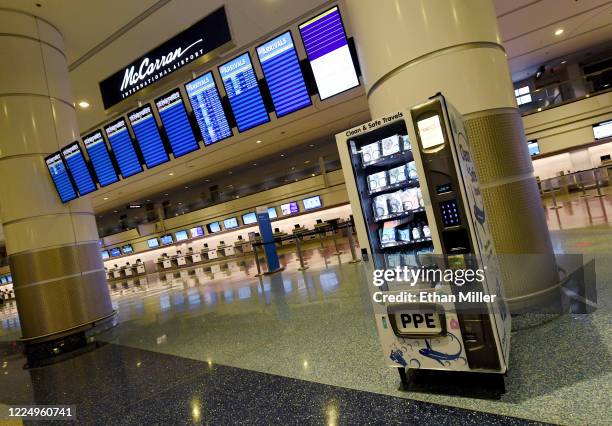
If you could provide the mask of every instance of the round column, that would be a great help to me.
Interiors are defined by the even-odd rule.
[[[96,323],[112,317],[113,311],[98,245],[98,234],[90,200],[87,196],[63,205],[56,192],[43,159],[79,137],[62,35],[57,29],[47,22],[31,15],[11,10],[0,9],[0,56],[2,60],[0,67],[0,213],[14,285],[23,338],[32,342],[48,340],[86,330]]]
[[[517,107],[505,52],[498,31],[495,11],[491,0],[387,0],[347,0],[346,7],[357,49],[372,117],[378,117],[394,111],[406,109],[425,101],[439,91],[463,114],[488,215],[489,224],[504,277],[506,296],[513,308],[533,304],[557,292],[558,273],[551,242],[526,142],[521,115]]]

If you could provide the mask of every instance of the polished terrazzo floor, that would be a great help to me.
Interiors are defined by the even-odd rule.
[[[254,265],[248,261],[226,264],[219,271],[185,270],[175,274],[152,275],[143,280],[117,285],[111,293],[119,313],[120,325],[100,338],[101,347],[71,360],[39,369],[23,370],[23,360],[9,341],[19,336],[18,323],[5,306],[2,312],[0,363],[6,361],[5,374],[0,374],[0,404],[51,401],[67,392],[61,401],[77,400],[92,423],[98,414],[127,423],[143,419],[165,423],[179,419],[185,422],[223,423],[261,419],[261,423],[284,422],[293,417],[296,423],[356,424],[370,421],[381,423],[464,424],[514,423],[518,419],[563,424],[608,424],[612,414],[609,401],[612,394],[612,315],[611,308],[612,247],[610,227],[605,223],[586,227],[551,231],[557,253],[579,253],[595,258],[599,309],[591,315],[564,315],[513,333],[510,366],[505,395],[462,377],[413,378],[408,390],[401,390],[397,371],[385,368],[374,325],[363,265],[348,263],[349,255],[334,256],[331,248],[311,247],[307,252],[308,271],[300,272],[294,255],[283,256],[286,269],[281,273],[260,278],[254,277]],[[86,390],[95,382],[95,392]]]

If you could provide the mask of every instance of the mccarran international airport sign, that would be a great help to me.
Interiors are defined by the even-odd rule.
[[[182,67],[231,42],[231,35],[225,8],[221,7],[182,32],[137,59],[119,71],[99,83],[101,93],[105,109],[109,108],[177,70]]]

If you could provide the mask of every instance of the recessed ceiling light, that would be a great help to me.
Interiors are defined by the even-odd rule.
[[[315,145],[314,144],[310,144],[309,147],[314,147]]]
[[[284,154],[282,154],[279,156],[283,157],[286,155]]]
[[[91,105],[86,101],[81,101],[78,103],[79,107],[80,107],[84,109],[88,108]]]
[[[164,196],[168,196],[168,193],[165,193]]]
[[[175,174],[172,172],[171,172],[167,175],[172,176]]]
[[[259,144],[263,142],[261,140],[257,140],[256,143]]]
[[[541,107],[537,109],[538,112],[542,111],[542,108]]]
[[[554,33],[555,36],[559,36],[563,34],[564,33],[564,29],[562,28],[558,28],[560,29],[557,29]]]
[[[102,199],[107,200],[108,200],[108,197],[105,197]]]
[[[561,60],[561,64],[563,64],[567,63],[567,60],[563,60],[562,62]]]
[[[306,160],[305,162],[304,160],[304,164],[309,164],[310,162],[310,160]]]
[[[189,186],[186,186],[183,188],[188,189],[189,189]]]
[[[150,202],[152,200],[148,199],[147,198],[146,202]]]

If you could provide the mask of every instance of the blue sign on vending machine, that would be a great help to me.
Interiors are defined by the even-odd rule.
[[[257,207],[256,211],[259,230],[264,248],[268,269],[268,273],[272,273],[281,270],[278,256],[274,242],[273,232],[267,206]]]

